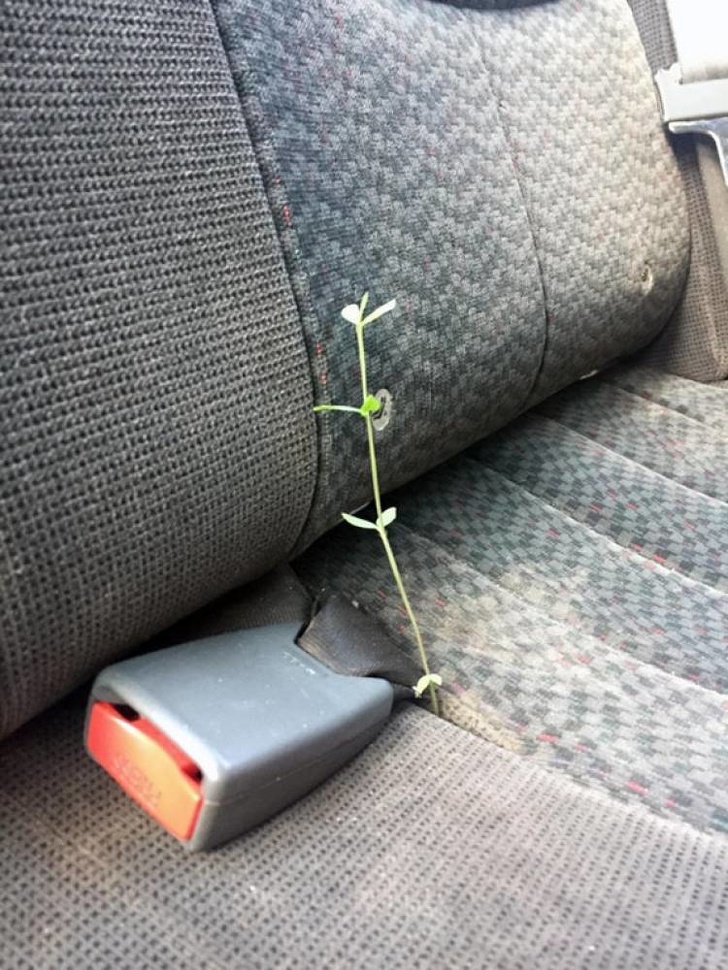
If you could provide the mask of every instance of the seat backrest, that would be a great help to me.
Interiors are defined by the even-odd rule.
[[[102,664],[235,583],[251,578],[289,554],[307,516],[316,474],[316,443],[309,368],[295,303],[260,174],[211,9],[204,2],[13,2],[4,6],[2,164],[0,379],[2,471],[0,475],[0,733],[6,732]]]
[[[662,132],[649,69],[629,8],[623,0],[566,0],[513,4],[488,0],[454,3],[425,0],[267,0],[263,5],[216,0],[219,23],[271,200],[302,315],[313,366],[316,401],[351,399],[356,393],[355,348],[337,310],[369,288],[380,302],[396,295],[401,303],[398,319],[370,332],[372,385],[395,391],[397,421],[381,439],[387,483],[394,487],[514,417],[525,406],[650,341],[664,323],[683,286],[688,247],[685,209],[675,164]],[[366,455],[337,415],[323,418],[318,493],[306,538],[334,522],[339,510],[367,500]]]
[[[527,4],[414,0],[195,0],[154,3],[9,0],[4,28],[8,53],[1,234],[4,254],[0,371],[2,397],[0,733],[7,732],[114,657],[211,598],[282,561],[369,497],[361,429],[337,415],[313,419],[312,403],[356,402],[358,377],[352,333],[338,310],[370,289],[373,302],[397,297],[399,312],[370,329],[370,382],[393,393],[395,411],[379,442],[384,484],[390,488],[421,473],[507,421],[538,399],[648,342],[664,323],[681,292],[690,245],[678,176],[659,124],[650,75],[626,0],[549,0]]]

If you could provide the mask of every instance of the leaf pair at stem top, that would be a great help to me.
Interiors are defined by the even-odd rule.
[[[364,316],[368,304],[369,296],[366,292],[362,298],[359,304],[350,304],[343,308],[341,314],[344,319],[356,326],[365,326],[373,322],[392,310],[396,307],[396,300],[393,299],[382,305],[373,311],[368,316]]]

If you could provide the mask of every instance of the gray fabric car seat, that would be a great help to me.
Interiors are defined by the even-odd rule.
[[[31,5],[15,0],[4,21],[9,54],[6,189],[3,367],[5,569],[0,664],[3,733],[155,631],[300,549],[369,497],[365,452],[339,418],[321,416],[316,439],[311,404],[356,397],[355,343],[338,310],[368,287],[375,301],[397,296],[401,309],[393,325],[370,330],[370,376],[373,386],[395,390],[395,417],[380,443],[383,485],[399,486],[514,418],[527,405],[648,342],[666,321],[684,284],[689,242],[677,168],[660,129],[649,74],[629,10],[620,0],[461,7],[427,1],[215,4],[221,35],[208,4],[124,6],[124,24],[105,7]]]
[[[677,166],[660,127],[647,63],[626,0],[448,3],[431,0],[347,0],[90,4],[11,1],[2,18],[8,122],[4,127],[2,371],[0,719],[1,746],[0,966],[310,967],[719,968],[728,957],[725,744],[726,516],[724,391],[616,362],[650,343],[669,319],[682,293],[689,256],[688,222]],[[398,297],[399,313],[371,329],[371,380],[394,393],[393,419],[380,437],[383,479],[401,510],[395,540],[445,685],[445,721],[413,708],[399,713],[380,740],[318,792],[259,830],[210,856],[190,857],[129,803],[81,751],[83,692],[20,726],[110,660],[211,599],[290,556],[312,591],[335,584],[379,615],[399,642],[408,642],[376,548],[365,536],[330,525],[369,497],[363,443],[345,417],[312,418],[312,404],[356,399],[353,337],[337,311],[366,288],[374,301]]]

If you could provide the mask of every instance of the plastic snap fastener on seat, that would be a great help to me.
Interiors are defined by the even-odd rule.
[[[640,275],[640,284],[642,291],[645,295],[649,294],[652,290],[654,285],[654,275],[649,264],[645,262]]]

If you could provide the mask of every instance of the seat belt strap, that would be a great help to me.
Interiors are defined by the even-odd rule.
[[[387,632],[373,617],[357,608],[341,594],[333,592],[326,597],[308,625],[298,637],[297,642],[307,653],[324,663],[337,673],[355,676],[376,676],[387,680],[393,685],[395,700],[414,698],[413,687],[422,675],[419,666],[392,641]]]
[[[728,184],[728,5],[725,0],[666,0],[678,61],[668,69],[660,69],[655,76],[661,107],[663,121],[674,134],[702,134],[711,137],[716,146],[724,180]]]
[[[301,648],[339,674],[378,677],[388,680],[393,687],[395,700],[414,699],[413,687],[422,675],[418,663],[394,643],[387,632],[375,618],[359,609],[338,592],[327,590],[314,602],[291,567],[284,564],[258,580],[231,592],[166,631],[147,646],[158,649],[231,632],[278,624],[295,624],[300,629],[296,642]]]

